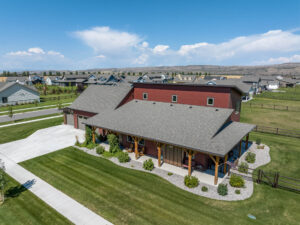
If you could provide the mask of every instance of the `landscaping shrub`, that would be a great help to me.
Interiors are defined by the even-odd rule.
[[[245,183],[244,179],[240,176],[233,174],[232,174],[230,178],[230,181],[229,182],[232,187],[244,187]]]
[[[220,184],[219,183],[218,188],[217,190],[219,195],[224,196],[228,194],[228,191],[227,184]]]
[[[248,173],[248,169],[249,167],[247,163],[245,162],[243,162],[239,165],[238,170],[238,171],[244,173]]]
[[[119,146],[119,142],[117,136],[113,134],[109,134],[107,137],[109,144],[110,145],[109,152],[113,153],[117,153],[120,148]]]
[[[241,193],[239,189],[235,190],[236,195],[237,194],[240,194]]]
[[[105,148],[102,146],[98,146],[96,149],[96,153],[100,155],[101,155],[105,152]]]
[[[145,161],[144,160],[143,167],[146,171],[147,170],[152,171],[154,167],[154,163],[153,163],[152,159],[149,159]]]
[[[83,147],[85,147],[89,149],[93,149],[98,146],[96,145],[98,144],[91,142],[87,144]]]
[[[122,163],[129,162],[130,158],[127,152],[119,152],[117,155],[117,157],[120,163]]]
[[[248,152],[245,159],[248,163],[254,163],[256,159],[256,154],[251,152]]]
[[[256,144],[259,145],[261,144],[261,139],[259,137],[256,141]]]
[[[202,192],[207,192],[208,190],[209,189],[205,186],[204,186],[201,188]]]
[[[193,176],[187,176],[189,175],[185,176],[184,180],[185,186],[189,187],[190,188],[194,188],[198,186],[199,185],[199,181],[197,177]]]
[[[169,173],[166,175],[171,176],[174,174],[172,172],[167,172]]]

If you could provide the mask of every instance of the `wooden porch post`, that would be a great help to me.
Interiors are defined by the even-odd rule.
[[[246,141],[245,150],[249,149],[248,148],[249,134],[246,136]]]
[[[219,160],[219,156],[216,156],[215,167],[215,173],[214,184],[217,185],[218,181],[218,174]]]
[[[64,124],[67,124],[67,120],[66,113],[64,113]]]
[[[135,137],[134,139],[135,149],[135,157],[137,160],[138,156],[138,138]]]
[[[242,146],[242,139],[239,144],[239,158],[241,156]]]
[[[189,150],[188,155],[188,175],[191,176],[191,172],[192,162],[192,152],[193,151]]]
[[[161,144],[159,143],[157,143],[158,157],[158,166],[161,167]]]
[[[94,144],[95,142],[95,127],[92,127],[92,140]]]
[[[227,170],[227,163],[226,165],[228,158],[228,154],[225,155],[224,164],[224,172],[223,170],[224,174],[226,174]]]

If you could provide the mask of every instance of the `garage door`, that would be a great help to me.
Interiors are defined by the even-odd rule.
[[[67,124],[74,126],[74,118],[73,114],[68,114],[70,113],[66,114]]]
[[[86,122],[87,118],[87,117],[82,116],[78,115],[78,128],[84,130],[85,130],[85,124],[82,123],[85,122]]]

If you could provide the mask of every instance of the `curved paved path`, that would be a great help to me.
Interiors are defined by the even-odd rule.
[[[8,174],[31,191],[34,194],[53,208],[72,222],[79,225],[102,225],[106,224],[110,225],[111,223],[57,189],[16,163],[67,147],[74,144],[75,140],[75,135],[79,136],[80,141],[84,138],[84,131],[76,129],[68,125],[61,125],[40,130],[28,137],[28,138],[0,145],[0,158],[4,162],[7,174]]]

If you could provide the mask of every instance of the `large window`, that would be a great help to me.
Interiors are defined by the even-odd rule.
[[[214,104],[214,98],[210,97],[208,97],[207,100],[207,105],[209,106],[213,106]]]
[[[175,102],[176,104],[177,100],[177,95],[172,95],[172,102]]]
[[[143,93],[143,99],[146,100],[148,99],[148,93]]]
[[[8,102],[8,98],[6,97],[2,97],[2,103],[7,103]]]
[[[134,140],[131,136],[127,136],[127,142],[132,143],[134,143]],[[141,139],[138,144],[142,146],[146,145],[145,144],[145,143],[144,139]]]

